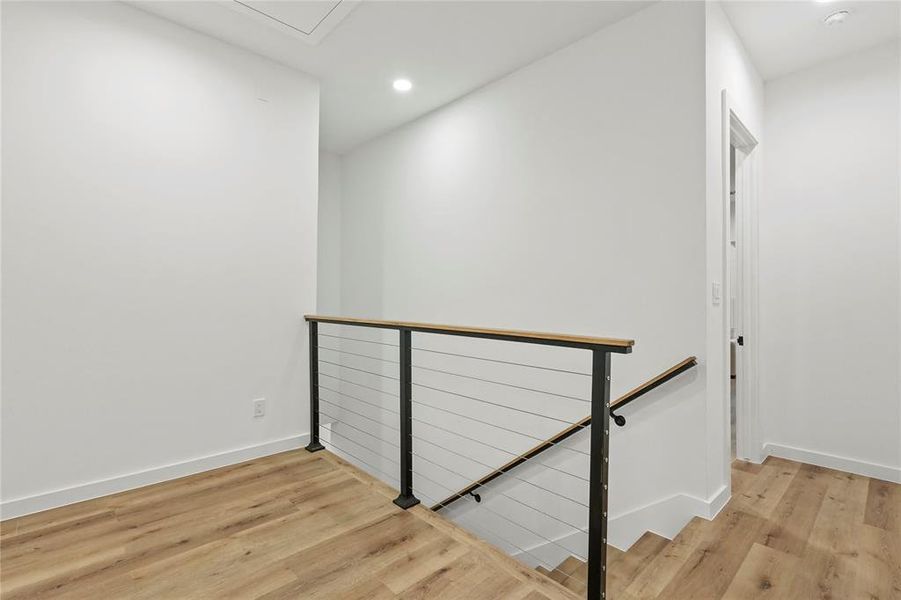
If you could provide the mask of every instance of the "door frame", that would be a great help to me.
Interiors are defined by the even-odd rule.
[[[731,416],[729,359],[730,329],[732,318],[731,298],[733,285],[738,285],[741,291],[740,304],[744,345],[736,354],[736,371],[739,376],[736,383],[736,458],[758,463],[764,459],[760,437],[758,383],[759,322],[758,303],[758,214],[759,160],[758,141],[742,120],[727,92],[722,90],[723,120],[723,222],[724,308],[723,312],[725,389],[726,456],[731,457]],[[738,259],[740,271],[737,275],[738,281],[733,283],[728,263],[730,220],[730,148],[733,145],[747,156],[741,164],[742,194],[736,194],[736,202],[743,201],[740,211],[742,218],[736,233],[740,255]]]

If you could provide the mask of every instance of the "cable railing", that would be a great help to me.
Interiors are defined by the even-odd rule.
[[[561,442],[578,433],[590,425],[592,419],[590,415],[531,448],[526,452],[513,458],[502,466],[494,469],[459,491],[431,507],[434,511],[441,510],[462,497],[470,494],[527,461],[532,460],[540,454],[558,446]],[[624,416],[614,414],[613,410],[620,409],[659,386],[697,365],[697,357],[689,357],[620,397],[610,405],[610,415],[618,426],[623,426],[627,423]]]
[[[399,490],[395,504],[407,510],[422,501],[530,565],[553,571],[562,558],[573,556],[588,564],[587,571],[568,574],[593,598],[605,598],[611,354],[632,352],[633,340],[393,321],[383,321],[309,315],[311,438],[307,450],[330,449]],[[489,496],[476,492],[487,483],[486,471],[493,482]],[[584,413],[596,425],[589,428]],[[561,438],[560,430],[573,432]]]

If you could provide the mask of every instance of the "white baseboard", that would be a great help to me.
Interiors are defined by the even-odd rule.
[[[725,506],[731,498],[731,485],[723,485],[717,493],[712,496],[709,500],[704,503],[707,509],[707,515],[698,515],[708,520],[713,520]]]
[[[302,447],[309,441],[309,434],[307,433],[213,454],[126,474],[29,496],[6,500],[0,503],[0,519],[4,520],[137,488],[202,472],[277,453]]]
[[[695,516],[710,520],[716,516],[730,498],[730,488],[724,485],[716,494],[706,500],[686,494],[677,494],[612,517],[608,521],[608,543],[621,550],[628,550],[644,533],[648,531],[672,540],[687,524]]]
[[[901,468],[882,465],[794,447],[770,443],[764,445],[764,455],[772,456],[860,475],[896,483],[901,483]]]
[[[644,533],[649,531],[671,540],[696,516],[709,520],[713,519],[727,503],[731,495],[729,487],[725,485],[707,501],[685,494],[676,494],[636,509],[631,510],[610,518],[608,522],[608,544],[624,551],[628,550]],[[573,554],[587,555],[587,535],[583,532],[576,532],[545,543],[534,545],[512,554],[533,567],[539,564],[554,567]]]

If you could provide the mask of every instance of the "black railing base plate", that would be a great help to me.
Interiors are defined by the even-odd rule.
[[[420,500],[414,496],[406,496],[400,495],[392,502],[396,505],[404,509],[405,510],[410,508],[415,505],[420,504]]]

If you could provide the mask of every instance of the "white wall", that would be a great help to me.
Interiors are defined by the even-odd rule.
[[[613,432],[611,512],[615,515],[677,493],[707,499],[704,356],[706,343],[704,35],[704,4],[669,2],[653,6],[392,133],[356,149],[342,158],[342,312],[351,315],[583,333],[636,338],[635,353],[613,358],[614,397],[691,354],[700,357],[703,367],[627,410],[631,426]],[[566,356],[558,363],[585,370],[584,358]],[[446,406],[462,406],[460,399],[434,397]],[[523,400],[508,393],[505,400],[514,404]],[[571,415],[586,413],[585,407],[575,407]],[[561,406],[546,398],[549,411]],[[551,360],[546,353],[531,358]]]
[[[339,156],[322,150],[319,157],[319,195],[317,285],[317,313],[328,315],[339,315],[341,311],[340,303],[341,287],[341,182],[341,161]]]
[[[766,141],[764,190],[760,207],[761,408],[765,439],[769,452],[901,482],[901,390],[899,386],[899,142],[899,46],[895,42],[843,58],[766,83]]]
[[[317,196],[318,84],[301,74],[118,3],[4,3],[2,40],[3,112],[3,314],[2,497],[5,517],[296,445],[308,430],[306,337],[300,316],[315,304]],[[269,412],[264,419],[252,419],[251,398],[266,397]]]
[[[706,60],[707,78],[706,82],[707,232],[707,277],[704,301],[707,311],[707,381],[708,395],[706,440],[708,449],[707,494],[712,495],[730,482],[730,459],[729,380],[727,373],[729,368],[727,310],[725,241],[728,231],[725,225],[726,189],[723,174],[723,136],[730,134],[723,124],[722,92],[726,91],[732,104],[731,108],[759,142],[752,160],[758,160],[764,149],[762,138],[764,107],[764,88],[762,80],[719,3],[706,3]],[[712,299],[712,288],[715,281],[722,286],[722,303],[715,305]],[[745,350],[750,350],[756,341],[751,339]],[[753,219],[753,207],[749,208],[747,218]]]

